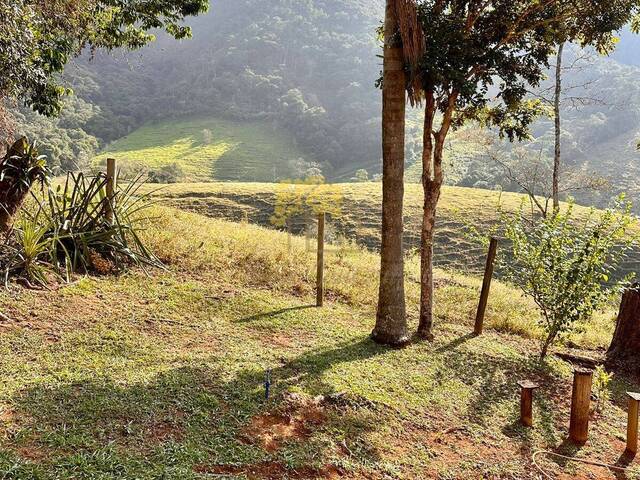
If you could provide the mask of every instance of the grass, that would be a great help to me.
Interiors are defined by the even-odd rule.
[[[617,462],[624,447],[626,391],[639,387],[622,376],[614,378],[610,403],[592,421],[590,443],[577,451],[565,445],[571,382],[571,366],[555,358],[538,363],[534,307],[508,286],[497,282],[490,298],[486,335],[476,338],[469,335],[481,280],[444,270],[437,271],[435,342],[416,342],[401,351],[377,346],[368,339],[375,318],[377,255],[357,248],[335,248],[326,256],[327,307],[313,309],[314,255],[299,238],[244,223],[233,223],[157,206],[143,236],[169,269],[148,274],[135,270],[121,277],[79,278],[76,283],[40,293],[15,287],[0,296],[0,310],[12,319],[0,325],[0,479],[44,479],[369,478],[470,478],[537,479],[530,455],[541,447],[608,462]],[[536,429],[526,430],[518,426],[518,381],[524,377],[542,382],[534,407]],[[540,459],[547,471],[570,478],[614,478],[606,470]],[[594,337],[576,336],[571,340],[583,348],[602,348],[613,330],[610,313],[593,320]],[[418,263],[414,255],[408,259],[407,292],[411,329],[417,327]],[[274,382],[270,400],[264,400],[264,370],[271,369]]]
[[[172,164],[178,164],[184,172],[186,181],[237,180],[272,181],[287,175],[290,170],[289,162],[306,156],[296,147],[292,138],[287,134],[263,122],[237,122],[213,118],[190,120],[175,120],[147,125],[112,143],[94,160],[94,165],[103,165],[108,157],[114,157],[118,159],[122,168],[127,169],[146,168],[155,169]]]
[[[498,210],[499,205],[505,210],[517,210],[526,198],[519,194],[478,189],[445,186],[438,208],[435,247],[435,261],[437,266],[475,274],[482,271],[487,251],[470,239],[466,229],[471,225],[488,235],[499,217]],[[158,198],[164,202],[182,209],[199,213],[212,217],[240,221],[244,220],[264,226],[273,226],[272,219],[279,196],[286,195],[290,187],[284,184],[264,183],[183,183],[166,186],[156,193]],[[375,250],[379,248],[381,223],[381,206],[382,200],[381,183],[343,183],[330,186],[340,205],[340,214],[332,216],[330,230],[333,238],[340,237]],[[405,244],[408,249],[419,249],[422,215],[422,190],[420,185],[407,184],[405,188]],[[621,275],[636,272],[640,261],[640,251],[626,260],[619,271]],[[299,234],[308,222],[298,217],[299,224],[293,228]],[[586,215],[590,209],[576,206],[576,215]],[[297,187],[309,190],[315,187]]]

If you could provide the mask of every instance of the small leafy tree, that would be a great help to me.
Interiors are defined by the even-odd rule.
[[[635,218],[630,215],[631,205],[621,198],[614,207],[598,214],[593,210],[585,217],[579,217],[571,203],[567,209],[533,222],[524,212],[523,208],[512,217],[504,216],[504,234],[511,244],[511,256],[501,259],[501,266],[508,279],[520,287],[524,293],[532,298],[539,308],[541,315],[539,321],[546,335],[542,344],[541,359],[547,355],[549,347],[566,335],[576,330],[611,298],[628,279],[617,282],[612,281],[613,272],[635,241],[628,231]]]
[[[558,43],[568,41],[599,47],[610,44],[613,33],[631,21],[640,9],[639,0],[495,0],[491,1],[469,0],[422,0],[417,3],[417,15],[424,38],[424,52],[417,68],[409,71],[421,81],[416,95],[422,97],[425,110],[422,173],[424,203],[421,236],[421,295],[418,334],[424,338],[432,338],[434,293],[433,248],[437,209],[444,180],[444,150],[449,133],[472,121],[494,128],[510,140],[523,140],[529,137],[529,126],[544,110],[539,102],[528,99],[527,94],[530,86],[537,87],[544,78],[550,57],[556,53]]]

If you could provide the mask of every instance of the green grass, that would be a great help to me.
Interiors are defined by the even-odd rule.
[[[614,379],[612,400],[592,422],[590,443],[578,450],[565,447],[571,382],[571,366],[553,357],[539,364],[535,309],[513,289],[497,281],[490,297],[486,334],[477,338],[469,336],[481,279],[438,269],[437,274],[435,342],[415,342],[401,351],[377,346],[367,338],[374,322],[379,260],[375,254],[357,248],[331,249],[326,266],[327,303],[323,309],[312,308],[315,258],[302,239],[244,223],[233,223],[157,206],[143,236],[166,265],[168,271],[132,272],[121,277],[79,278],[76,283],[47,292],[14,288],[0,296],[0,310],[13,319],[0,325],[0,479],[68,479],[347,478],[534,479],[530,456],[537,448],[551,449],[614,463],[624,448],[626,390],[639,388],[621,376]],[[536,429],[526,431],[517,425],[519,392],[516,382],[524,377],[541,381],[534,408]],[[613,328],[609,313],[593,320],[594,337],[576,336],[571,340],[585,348],[602,348]],[[418,261],[413,255],[407,261],[407,297],[411,329],[417,327]],[[549,472],[573,478],[611,478],[606,470],[586,470],[572,463],[560,464],[540,459]],[[348,401],[314,404],[312,397],[345,391]],[[264,401],[263,378],[268,367],[274,379],[272,399]],[[284,394],[299,393],[297,403]],[[271,435],[272,449],[262,442]]]
[[[263,122],[236,122],[212,118],[191,120],[175,120],[147,125],[112,143],[94,160],[94,165],[102,165],[108,157],[118,158],[121,168],[128,170],[143,168],[154,169],[175,163],[181,167],[188,181],[232,180],[271,181],[288,175],[290,169],[289,162],[305,156],[296,146],[292,138],[286,133]],[[204,133],[205,129],[210,132],[210,138]]]
[[[487,251],[469,238],[467,227],[471,226],[488,235],[499,217],[498,207],[508,211],[518,209],[526,197],[519,194],[470,188],[445,186],[438,206],[435,245],[435,262],[437,266],[464,272],[479,273],[483,268]],[[213,217],[253,223],[273,227],[272,218],[277,200],[290,192],[290,185],[269,183],[220,183],[182,183],[162,187],[157,193],[158,199],[173,206]],[[382,196],[380,183],[344,183],[321,187],[330,189],[340,205],[340,214],[332,216],[330,230],[334,237],[341,237],[374,250],[379,248],[380,241]],[[405,188],[405,244],[408,249],[419,249],[422,217],[422,187],[416,184],[407,184]],[[622,266],[619,276],[636,271],[640,261],[640,252],[632,255]],[[301,232],[307,223],[302,217],[294,218],[294,232]],[[576,215],[587,215],[590,210],[576,205]],[[295,187],[299,190],[310,190],[315,187]],[[332,201],[332,210],[336,202]]]

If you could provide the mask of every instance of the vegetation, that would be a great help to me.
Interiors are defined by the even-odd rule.
[[[504,193],[487,190],[444,186],[442,195],[435,244],[435,258],[437,267],[475,274],[480,273],[484,267],[486,248],[478,246],[478,242],[468,235],[468,226],[474,226],[485,236],[496,229],[501,222],[501,209],[505,212],[517,212],[527,197],[520,194]],[[244,221],[272,228],[281,226],[272,221],[279,199],[284,199],[289,191],[287,184],[247,183],[181,183],[164,186],[160,189],[155,186],[146,187],[151,190],[156,190],[154,196],[158,200],[184,210],[195,212],[212,217],[240,222]],[[340,214],[333,214],[330,222],[333,229],[341,236],[372,251],[379,250],[381,225],[380,212],[382,196],[380,183],[364,183],[327,185],[323,187],[339,198]],[[405,193],[405,220],[404,243],[407,250],[412,251],[419,248],[422,207],[422,193],[419,185],[408,184]],[[614,278],[619,279],[637,270],[640,252],[629,252]],[[591,210],[575,204],[573,208],[576,218],[586,218]],[[294,217],[293,225],[295,233],[302,233],[306,223],[297,224],[298,217]],[[305,199],[305,193],[298,191],[296,199]],[[301,184],[296,189],[305,189]]]
[[[542,344],[541,357],[545,358],[549,348],[555,341],[581,325],[629,283],[628,277],[618,283],[609,282],[628,251],[636,241],[630,231],[633,220],[630,214],[630,205],[623,203],[597,216],[594,211],[584,220],[575,221],[572,204],[563,213],[559,210],[539,221],[533,221],[521,210],[506,222],[504,235],[510,243],[511,256],[502,265],[509,280],[520,287],[526,295],[530,296],[540,308],[542,321],[541,326],[547,335]]]
[[[417,54],[421,60],[407,66],[415,68],[414,75],[419,81],[419,91],[415,95],[424,98],[425,112],[422,164],[422,180],[424,195],[424,213],[421,232],[422,272],[421,282],[422,286],[420,335],[429,339],[433,320],[433,243],[436,213],[444,178],[443,165],[445,144],[450,131],[470,122],[478,122],[484,126],[496,129],[501,137],[520,140],[528,138],[530,125],[541,112],[541,105],[527,98],[528,88],[538,87],[558,43],[577,41],[600,48],[610,43],[613,33],[627,24],[640,10],[640,1],[626,0],[604,3],[587,0],[578,2],[556,2],[552,4],[508,1],[461,5],[454,2],[431,1],[419,2],[417,9],[408,13],[409,17],[417,16],[424,40],[420,39],[415,43],[424,49]],[[410,47],[402,36],[404,50]],[[411,21],[400,18],[400,25]]]
[[[180,23],[187,17],[207,11],[208,2],[197,0],[182,0],[174,2],[153,1],[144,3],[123,1],[115,3],[108,1],[97,0],[73,1],[63,0],[53,3],[46,3],[30,0],[0,2],[0,12],[3,19],[0,34],[0,63],[3,67],[3,75],[0,85],[3,113],[5,100],[18,99],[41,114],[52,117],[62,109],[62,97],[70,91],[59,83],[59,75],[72,58],[81,54],[84,49],[140,48],[156,38],[147,32],[152,29],[162,29],[177,39],[189,37],[192,31]]]
[[[46,287],[54,275],[61,280],[69,282],[73,273],[92,272],[104,274],[121,272],[131,265],[161,267],[160,263],[139,238],[139,223],[144,220],[144,211],[149,205],[149,194],[140,194],[139,190],[142,184],[138,180],[128,183],[110,199],[105,194],[107,179],[103,174],[89,179],[81,174],[68,174],[65,183],[47,189],[42,197],[34,195],[33,202],[21,212],[17,227],[7,235],[0,256],[0,266],[4,273],[5,283],[12,277],[21,277],[28,283]],[[107,207],[113,212],[113,220],[108,220],[105,214]]]
[[[296,161],[303,155],[289,134],[264,122],[237,122],[211,118],[194,120],[171,120],[145,126],[108,145],[102,153],[94,159],[94,166],[100,166],[110,157],[117,157],[123,171],[130,173],[145,171],[157,171],[174,164],[182,170],[181,181],[235,180],[242,181],[258,180],[263,181],[275,181],[293,174]]]
[[[530,353],[540,335],[534,306],[515,290],[497,281],[492,291],[487,320],[490,329],[481,338],[470,337],[480,279],[437,270],[436,341],[391,351],[368,340],[375,305],[378,256],[357,249],[327,256],[327,301],[325,309],[307,308],[313,297],[315,258],[300,238],[292,239],[290,250],[285,234],[245,224],[231,223],[164,208],[155,208],[141,238],[169,268],[146,274],[135,269],[118,278],[110,276],[80,278],[73,284],[42,292],[11,287],[11,295],[0,295],[0,309],[10,320],[0,322],[0,416],[0,476],[38,480],[55,478],[204,479],[214,474],[228,477],[285,478],[330,478],[338,474],[357,479],[381,475],[402,478],[457,478],[481,475],[491,478],[532,478],[530,451],[561,446],[566,433],[572,375],[570,365],[553,358],[544,367]],[[590,443],[578,452],[564,446],[558,451],[614,463],[623,449],[625,391],[634,387],[621,375],[611,380],[612,397],[602,414],[596,415]],[[516,379],[531,378],[542,383],[534,405],[536,430],[525,430],[516,425],[519,393]],[[585,348],[605,347],[612,331],[611,313],[596,318],[587,333],[570,336],[570,341]],[[414,256],[407,261],[407,295],[411,327],[417,324],[419,261]],[[554,475],[610,477],[606,470],[542,460],[545,469]],[[264,402],[264,372],[273,369],[272,400]],[[315,407],[314,396],[326,396]]]
[[[35,144],[30,144],[26,138],[22,138],[9,147],[5,155],[0,161],[0,234],[5,235],[10,232],[15,217],[28,195],[33,184],[39,183],[43,185],[47,182],[49,172],[46,161],[46,157],[40,155]]]

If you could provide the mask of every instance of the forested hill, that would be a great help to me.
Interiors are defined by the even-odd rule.
[[[271,128],[279,142],[276,149],[245,148],[242,156],[223,158],[225,165],[263,154],[262,164],[243,169],[243,176],[219,176],[230,169],[213,166],[195,177],[206,178],[272,181],[292,174],[280,166],[317,164],[331,180],[349,180],[357,169],[366,168],[370,176],[380,172],[380,92],[374,87],[382,65],[376,30],[383,15],[383,0],[214,0],[210,13],[191,21],[195,38],[179,42],[162,37],[141,52],[104,54],[79,59],[66,75],[76,94],[61,119],[49,122],[29,114],[20,119],[26,133],[39,137],[54,163],[66,168],[77,166],[113,141],[137,132],[116,145],[116,153],[135,144],[145,155],[176,147],[156,141],[175,121],[177,125],[224,125],[219,131],[232,132],[226,137],[213,139],[224,144],[224,151],[232,150],[240,138],[250,138],[252,129],[259,131],[262,140]],[[640,134],[640,71],[636,37],[626,33],[613,59],[596,58],[590,67],[565,73],[565,84],[588,84],[590,88],[577,94],[599,100],[579,109],[565,103],[563,118],[564,158],[567,164],[618,177],[615,183],[623,189],[636,184],[628,179],[637,178],[639,156],[634,145]],[[482,144],[466,134],[454,136],[449,148],[448,184],[518,189],[504,180],[502,171],[487,157]],[[535,126],[536,141],[527,145],[531,152],[543,154],[547,162],[552,154],[552,122],[544,119]],[[420,112],[414,111],[408,124],[408,164],[418,161],[421,142]],[[249,124],[234,137],[231,126]],[[252,171],[265,173],[253,179]],[[269,158],[275,150],[280,158]]]
[[[89,102],[100,107],[100,113],[86,124],[87,132],[105,142],[122,137],[143,124],[169,117],[200,117],[208,115],[235,120],[263,120],[290,131],[309,159],[324,164],[322,169],[332,173],[346,164],[377,164],[379,159],[379,93],[374,86],[381,69],[376,31],[383,13],[382,0],[215,0],[208,15],[193,20],[194,38],[183,42],[160,38],[152,47],[127,55],[100,55],[91,61],[82,59],[68,75],[76,93]]]

